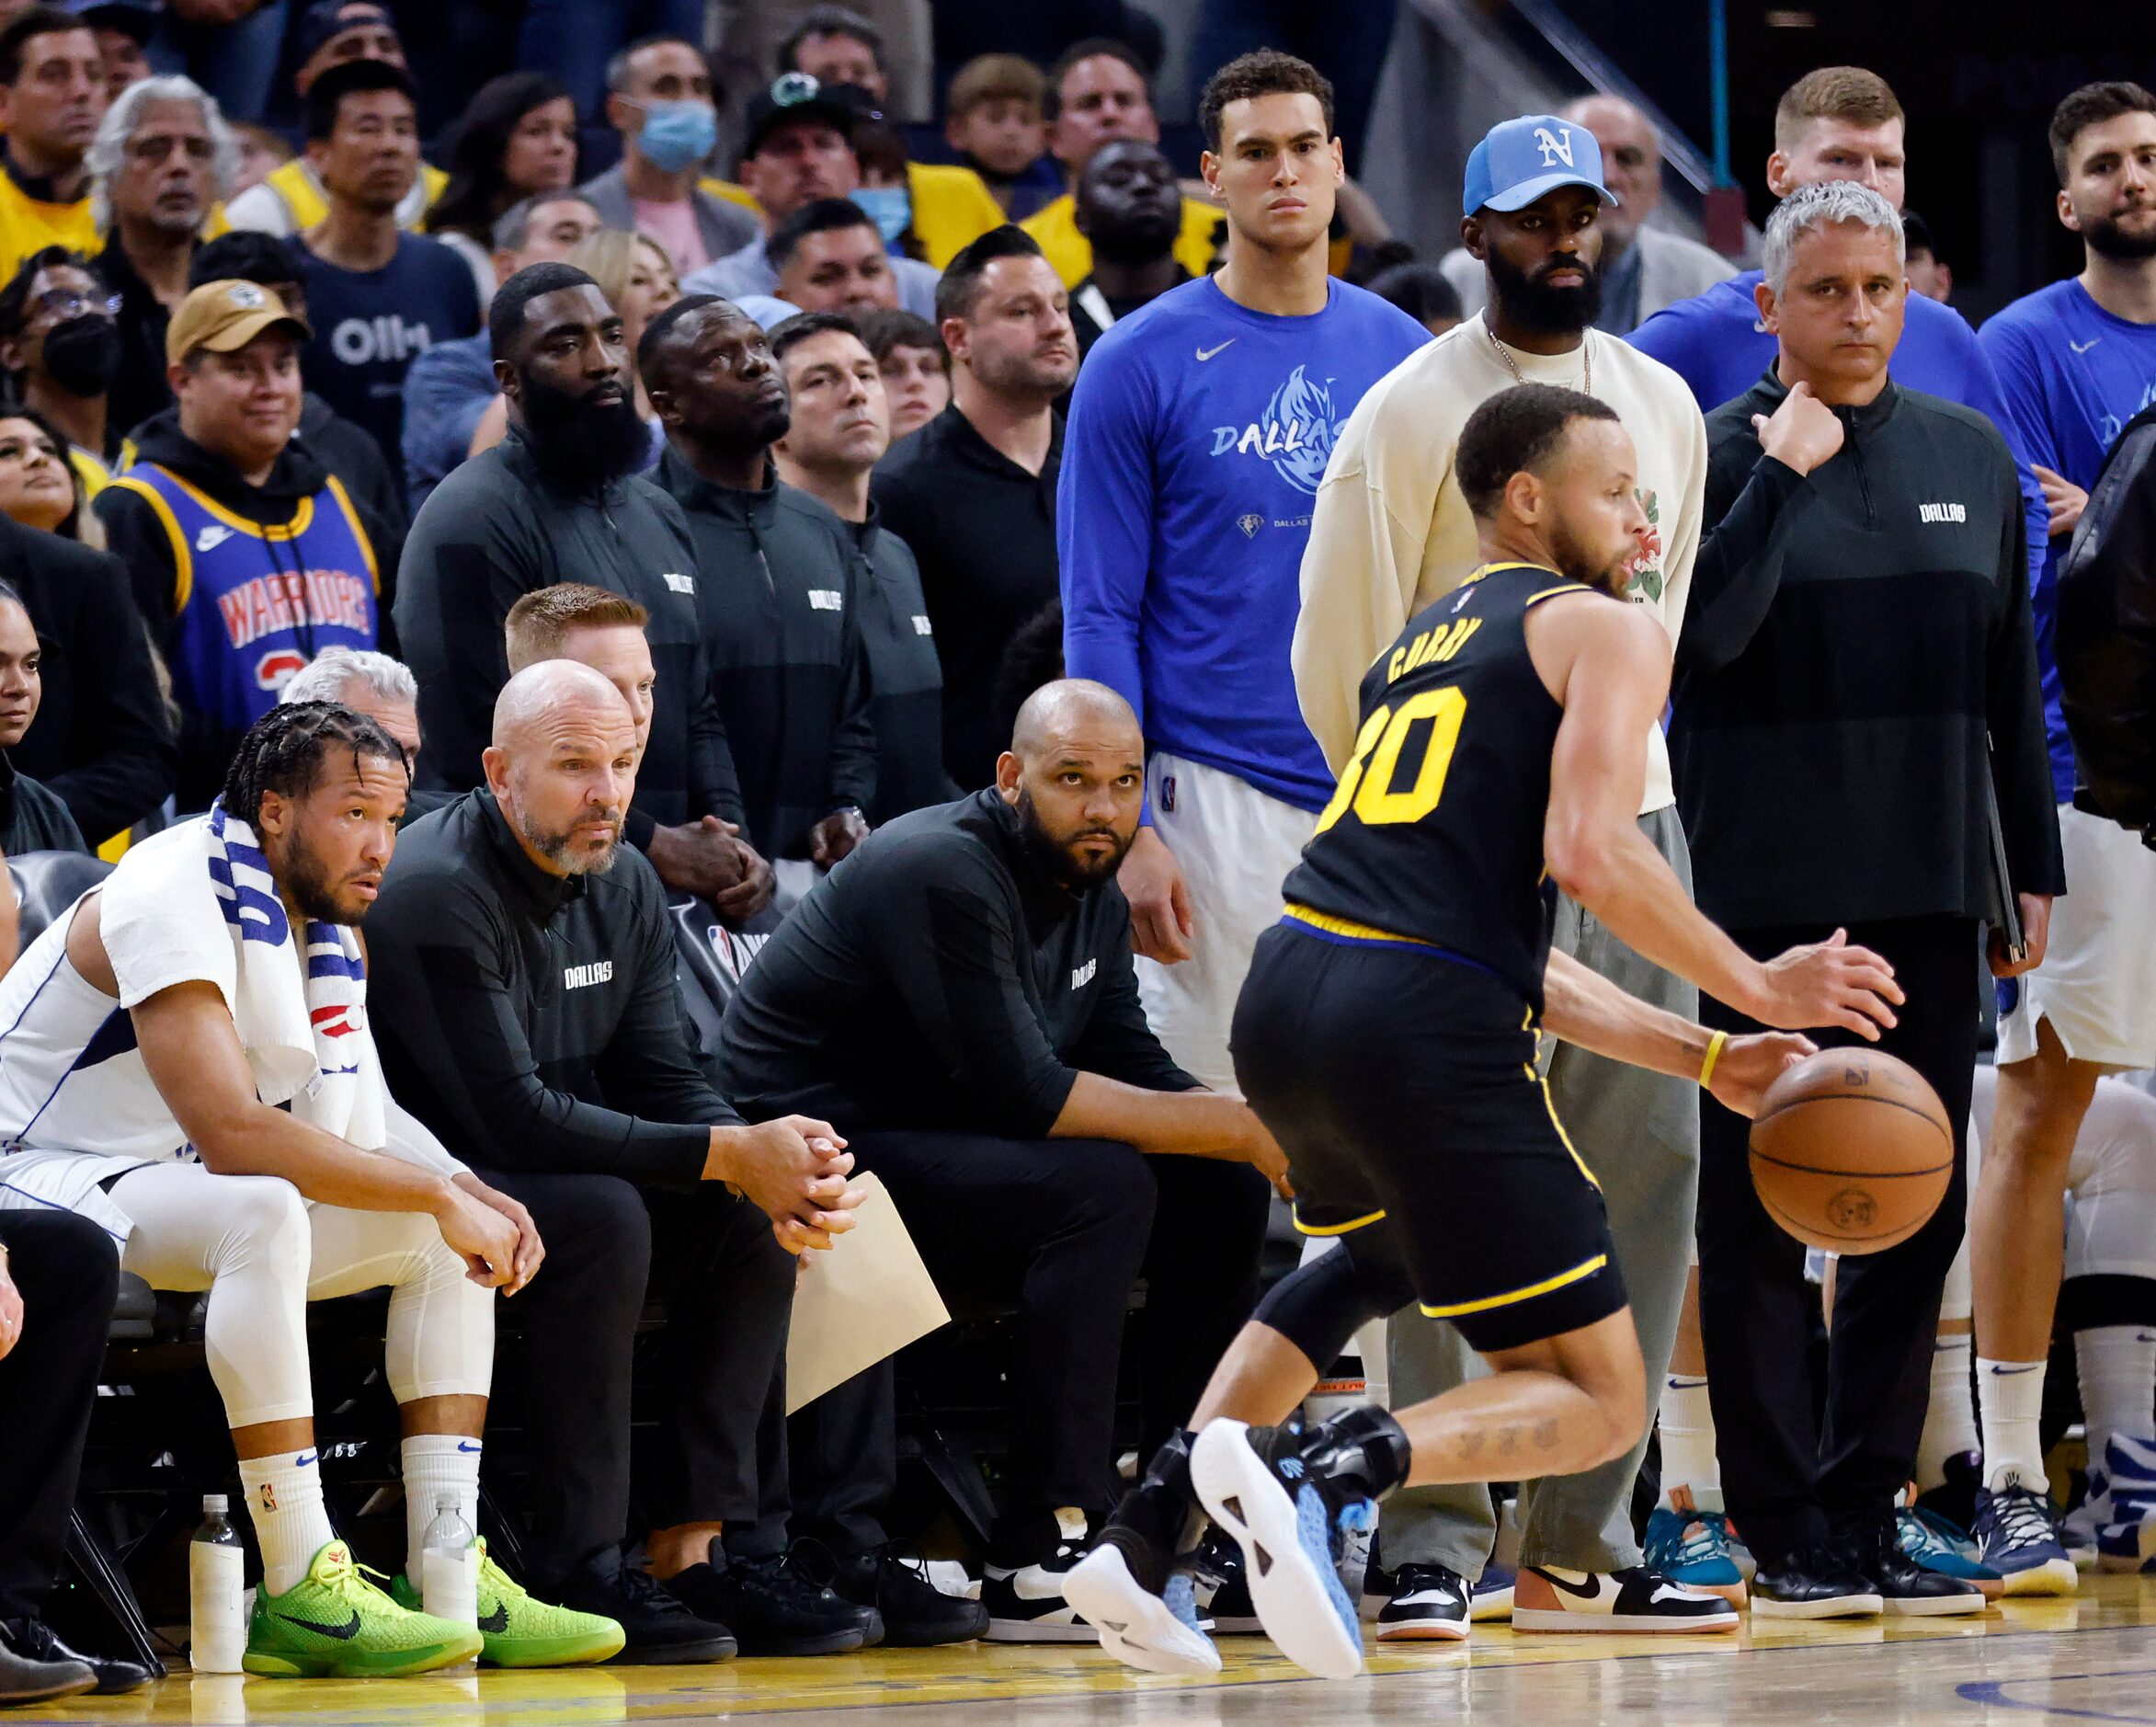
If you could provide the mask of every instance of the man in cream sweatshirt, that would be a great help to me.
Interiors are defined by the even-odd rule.
[[[1598,144],[1584,126],[1534,114],[1496,126],[1469,157],[1462,239],[1487,271],[1488,308],[1409,357],[1369,392],[1347,424],[1320,487],[1301,576],[1302,607],[1292,654],[1298,697],[1306,720],[1336,772],[1353,746],[1360,678],[1412,616],[1468,578],[1479,562],[1475,524],[1453,474],[1454,445],[1467,416],[1489,395],[1528,381],[1580,388],[1616,408],[1637,450],[1639,498],[1648,523],[1630,591],[1677,637],[1699,538],[1706,451],[1704,419],[1676,373],[1593,327],[1599,306],[1600,213],[1608,203]],[[1569,1048],[1549,1060],[1556,1113],[1602,1186],[1653,1391],[1663,1384],[1686,1279],[1697,1186],[1698,1108],[1690,1085]],[[1626,1512],[1640,1450],[1587,1473],[1529,1487],[1513,1623],[1523,1629],[1617,1631],[1735,1627],[1735,1613],[1709,1622],[1671,1606],[1665,1627],[1656,1610],[1685,1591],[1634,1587],[1623,1613],[1613,1611],[1624,1574],[1641,1562]],[[1404,1492],[1386,1504],[1383,1547],[1396,1581],[1375,1631],[1379,1639],[1465,1637],[1466,1584],[1483,1570],[1495,1530],[1484,1491],[1441,1488]],[[1556,944],[1630,992],[1689,1017],[1697,1010],[1694,988],[1639,957],[1561,898],[1557,913]],[[1391,1396],[1401,1404],[1436,1393],[1475,1369],[1450,1325],[1409,1316],[1392,1322],[1389,1352]],[[1689,862],[1660,727],[1642,739],[1648,761],[1640,827],[1689,886]]]

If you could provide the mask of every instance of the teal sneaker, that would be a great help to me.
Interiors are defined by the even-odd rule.
[[[1897,1535],[1901,1552],[1921,1568],[1976,1585],[1989,1601],[2002,1595],[2005,1582],[1997,1571],[1980,1561],[1972,1538],[1943,1515],[1928,1509],[1903,1507],[1897,1508]]]
[[[1643,1562],[1647,1569],[1680,1586],[1723,1596],[1732,1607],[1744,1607],[1749,1594],[1743,1575],[1732,1556],[1729,1525],[1724,1514],[1695,1509],[1682,1512],[1660,1506],[1651,1514],[1643,1542]]]

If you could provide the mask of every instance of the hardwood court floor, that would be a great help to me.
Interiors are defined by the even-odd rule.
[[[981,1645],[954,1651],[880,1652],[817,1660],[738,1662],[723,1667],[623,1668],[355,1683],[172,1678],[134,1697],[59,1703],[0,1715],[6,1722],[201,1723],[209,1727],[325,1723],[339,1727],[479,1727],[695,1722],[730,1716],[844,1711],[849,1724],[979,1722],[986,1727],[1083,1727],[1091,1722],[1159,1722],[1174,1727],[1325,1727],[1349,1722],[1743,1723],[1745,1727],[1827,1727],[1831,1723],[1987,1723],[1999,1727],[2097,1722],[2156,1724],[2156,1579],[2092,1576],[2074,1599],[2008,1604],[1978,1618],[1818,1626],[1709,1638],[1515,1636],[1504,1626],[1477,1627],[1471,1645],[1425,1653],[1374,1652],[1367,1676],[1345,1686],[1307,1679],[1258,1638],[1225,1639],[1226,1671],[1206,1683],[1135,1675],[1094,1649]]]

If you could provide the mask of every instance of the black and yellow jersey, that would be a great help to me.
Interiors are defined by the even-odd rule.
[[[1563,711],[1534,670],[1524,639],[1525,613],[1543,600],[1591,589],[1536,565],[1487,565],[1460,588],[1420,613],[1364,676],[1360,690],[1361,722],[1352,753],[1297,867],[1284,883],[1288,917],[1318,934],[1347,942],[1434,947],[1498,974],[1539,1012],[1555,889],[1545,877],[1544,840],[1553,746]]]

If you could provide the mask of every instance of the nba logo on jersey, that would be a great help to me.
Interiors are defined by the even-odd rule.
[[[1163,777],[1159,800],[1161,807],[1165,813],[1174,813],[1176,808],[1176,778],[1171,774]]]

